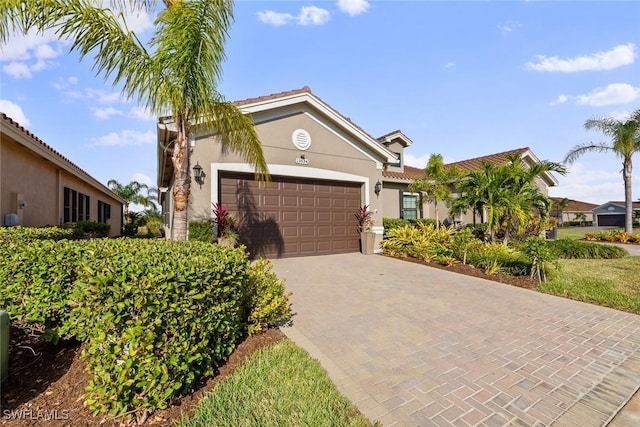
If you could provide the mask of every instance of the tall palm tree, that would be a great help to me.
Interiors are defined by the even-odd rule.
[[[268,171],[261,145],[251,119],[231,103],[225,101],[216,88],[221,75],[227,33],[233,19],[233,0],[163,0],[164,8],[156,15],[154,35],[146,45],[122,23],[123,15],[104,7],[93,0],[3,0],[0,4],[0,41],[5,42],[13,31],[27,32],[32,29],[54,29],[59,37],[72,41],[71,50],[79,53],[81,58],[93,53],[94,67],[98,74],[121,89],[125,96],[136,100],[155,115],[171,114],[176,126],[177,132],[173,147],[172,160],[174,176],[173,199],[173,239],[184,240],[187,232],[187,212],[190,190],[189,137],[194,126],[216,134],[228,150],[238,153],[254,167],[259,178],[266,179]],[[132,7],[154,7],[158,1],[121,1],[111,2],[121,8]]]
[[[153,205],[153,199],[148,195],[149,188],[147,185],[134,180],[125,185],[114,179],[108,181],[107,186],[115,193],[125,200],[124,211],[124,217],[128,219],[129,209],[129,205],[132,203],[140,204],[146,207]],[[142,194],[142,189],[147,190],[147,195]]]
[[[559,216],[559,225],[562,226],[564,221],[563,222],[563,217],[564,211],[569,205],[571,200],[565,197],[559,200],[554,200],[552,204],[552,208],[555,212],[555,214]]]
[[[589,152],[611,152],[622,160],[622,171],[625,195],[625,230],[628,234],[633,232],[632,168],[632,158],[634,154],[640,153],[640,108],[631,113],[627,119],[621,120],[608,117],[590,119],[586,121],[584,125],[587,130],[595,129],[600,131],[611,140],[607,143],[596,143],[592,142],[574,146],[565,157],[565,163],[571,164],[582,155]]]
[[[450,204],[452,193],[451,188],[455,183],[459,175],[458,168],[445,167],[442,154],[431,154],[425,169],[426,178],[414,180],[408,187],[409,191],[419,193],[421,200],[429,203],[433,203],[435,208],[435,214],[436,226],[439,227],[438,203],[443,201]]]

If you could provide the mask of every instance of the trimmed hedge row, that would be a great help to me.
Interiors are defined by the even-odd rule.
[[[616,246],[593,243],[589,243],[568,239],[560,239],[547,242],[551,249],[559,258],[570,259],[611,259],[622,258],[630,254],[624,249]]]
[[[0,227],[0,243],[17,242],[25,243],[37,240],[56,240],[71,239],[75,238],[75,233],[73,228],[65,228],[52,226],[39,228],[17,226],[13,227]]]
[[[162,240],[114,239],[94,239],[78,241],[33,241],[28,244],[13,242],[0,245],[0,308],[4,307],[13,318],[32,324],[45,326],[48,338],[75,338],[84,342],[83,355],[88,358],[88,370],[94,376],[86,391],[85,402],[94,413],[107,412],[111,415],[134,413],[141,415],[166,406],[176,394],[188,392],[196,380],[211,373],[231,353],[240,337],[247,333],[253,333],[289,317],[288,297],[283,284],[271,271],[271,265],[265,261],[251,265],[244,250],[197,242],[174,242]]]

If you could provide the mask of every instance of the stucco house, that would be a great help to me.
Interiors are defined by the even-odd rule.
[[[36,227],[88,220],[110,223],[110,234],[115,237],[121,233],[123,200],[104,185],[4,113],[0,113],[0,215],[2,226],[19,225],[30,227]]]
[[[592,209],[593,217],[594,221],[592,225],[597,226],[624,227],[626,214],[625,211],[625,201],[610,201]],[[634,202],[632,204],[634,213],[640,210],[640,202]]]
[[[598,206],[592,203],[569,199],[566,207],[562,209],[558,208],[564,199],[560,197],[550,197],[552,204],[552,208],[550,212],[550,215],[558,219],[561,225],[568,222],[580,221],[579,216],[584,213],[584,220],[585,224],[589,224],[593,223],[593,214],[592,210]]]
[[[211,203],[221,203],[234,215],[240,239],[255,256],[282,257],[359,251],[359,235],[354,214],[365,203],[373,213],[376,247],[383,235],[382,217],[411,218],[432,216],[431,207],[418,207],[418,197],[406,189],[413,179],[424,177],[424,170],[405,165],[404,152],[413,142],[398,129],[376,139],[306,88],[236,102],[240,109],[253,118],[271,174],[271,182],[262,186],[254,180],[252,168],[235,155],[224,151],[217,136],[196,133],[191,143],[191,168],[198,165],[204,169],[205,179],[199,183],[192,181],[188,218],[192,220],[211,218]],[[173,170],[171,160],[171,145],[175,135],[175,124],[171,117],[163,117],[158,122],[158,187],[164,189],[163,208],[167,236],[171,236]],[[506,160],[509,153],[518,152],[527,161],[538,161],[531,151],[526,148],[458,163],[468,169],[480,166],[483,160],[500,162]],[[553,176],[545,177],[544,187],[558,184]]]

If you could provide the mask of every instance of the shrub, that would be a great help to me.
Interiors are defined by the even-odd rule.
[[[45,327],[45,339],[58,342],[58,329],[68,321],[70,314],[68,299],[78,275],[77,266],[79,260],[85,256],[83,246],[73,241],[36,240],[27,244],[12,242],[0,244],[0,302],[0,306],[7,310],[14,319],[20,320],[35,328]]]
[[[501,243],[483,243],[470,250],[467,256],[468,263],[488,271],[499,272],[514,275],[526,275],[530,274],[531,268],[531,262],[526,255]]]
[[[558,239],[560,240],[550,241],[548,243],[551,249],[558,258],[571,259],[611,259],[626,257],[629,253],[624,249],[616,246],[593,243],[587,243],[569,239]]]
[[[436,225],[435,219],[429,218],[408,219],[396,218],[383,218],[384,236],[385,238],[389,231],[395,228],[407,226],[411,226],[416,227],[419,225]]]
[[[442,257],[448,257],[453,256],[452,241],[453,236],[456,232],[454,230],[443,228],[437,228],[432,224],[425,225],[419,224],[417,226],[407,225],[390,230],[386,238],[381,243],[381,247],[385,253],[396,256],[406,256],[429,261],[436,260]]]
[[[550,264],[556,262],[557,257],[548,244],[546,240],[539,237],[529,237],[525,240],[522,251],[531,259],[530,277],[537,277],[539,283],[546,282],[548,274],[550,270]]]
[[[4,243],[13,242],[18,242],[25,243],[40,240],[57,240],[70,239],[74,238],[74,230],[69,228],[57,227],[52,226],[39,228],[18,226],[14,227],[0,227],[0,242]]]
[[[108,237],[110,230],[110,224],[93,221],[79,221],[74,225],[75,238],[93,238]]]
[[[193,241],[197,241],[211,243],[214,241],[213,223],[209,220],[205,220],[201,221],[193,221],[189,222],[188,235],[188,239]]]
[[[275,325],[279,322],[288,319],[290,315],[289,298],[292,293],[286,293],[284,285],[284,280],[280,280],[272,271],[272,264],[269,260],[259,259],[253,264],[249,270],[250,277],[249,284],[249,310],[247,331],[249,336]]]

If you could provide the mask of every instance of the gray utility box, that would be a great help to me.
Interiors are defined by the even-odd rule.
[[[8,375],[8,369],[9,363],[8,359],[9,339],[9,333],[10,325],[8,313],[0,310],[0,381],[4,380]]]

